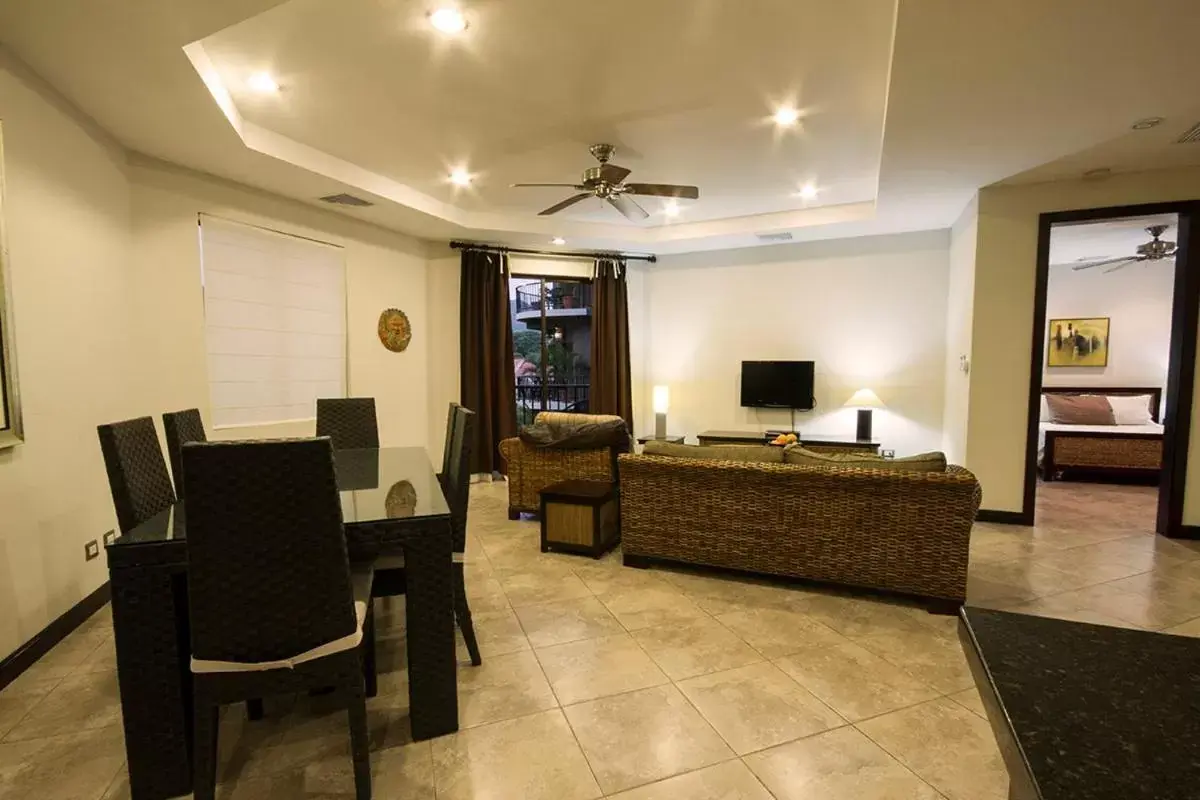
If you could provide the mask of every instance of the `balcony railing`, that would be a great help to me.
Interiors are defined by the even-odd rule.
[[[546,282],[545,287],[545,310],[586,309],[591,305],[592,295],[590,283],[572,282]],[[530,284],[517,287],[515,293],[515,313],[541,312],[543,304],[541,284]]]
[[[590,383],[584,382],[564,382],[552,381],[544,383],[537,379],[526,376],[518,379],[516,387],[516,396],[519,424],[529,424],[537,413],[544,411],[558,411],[580,413],[587,413]]]

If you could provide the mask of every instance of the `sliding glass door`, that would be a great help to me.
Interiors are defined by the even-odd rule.
[[[518,424],[530,424],[541,410],[587,413],[590,382],[590,356],[592,316],[592,289],[590,281],[513,275],[510,280],[510,302],[514,346],[515,400]]]

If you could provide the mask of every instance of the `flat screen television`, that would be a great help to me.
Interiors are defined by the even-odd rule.
[[[743,361],[741,376],[741,403],[743,407],[779,408],[810,410],[814,407],[814,361]]]

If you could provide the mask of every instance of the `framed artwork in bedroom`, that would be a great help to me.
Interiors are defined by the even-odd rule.
[[[1109,317],[1091,318],[1049,319],[1047,346],[1047,366],[1051,368],[1060,367],[1107,367],[1109,348]]]

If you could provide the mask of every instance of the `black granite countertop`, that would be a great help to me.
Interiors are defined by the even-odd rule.
[[[1200,797],[1200,639],[965,607],[960,618],[960,634],[1016,789],[1020,778],[1013,769],[1028,772],[1028,796],[1051,800],[1194,800]]]

